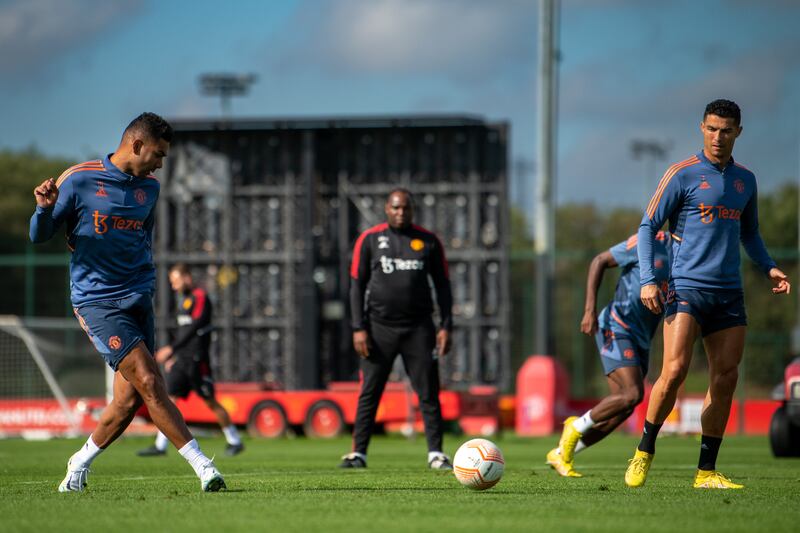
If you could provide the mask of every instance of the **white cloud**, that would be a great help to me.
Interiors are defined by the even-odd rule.
[[[125,22],[125,18],[133,15],[142,5],[142,0],[121,0],[110,2],[98,2],[90,0],[12,0],[0,4],[0,68],[5,78],[38,71],[64,54]]]
[[[536,4],[522,1],[486,2],[477,0],[342,0],[334,2],[308,2],[300,8],[295,23],[289,25],[293,34],[283,37],[292,43],[280,53],[280,68],[314,67],[330,74],[346,76],[355,74],[436,75],[444,78],[473,79],[499,73],[510,64],[534,58],[536,27]]]

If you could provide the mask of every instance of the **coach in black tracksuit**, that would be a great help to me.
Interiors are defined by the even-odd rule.
[[[413,210],[410,192],[397,188],[389,194],[385,207],[387,222],[369,229],[360,235],[353,250],[350,296],[354,347],[361,359],[362,383],[354,429],[353,452],[343,457],[342,467],[365,467],[367,450],[379,402],[397,354],[401,355],[412,385],[419,398],[429,452],[428,465],[435,469],[451,469],[450,459],[442,452],[442,422],[439,393],[438,357],[449,352],[452,323],[452,297],[445,254],[440,241],[432,232],[412,224]],[[429,277],[433,282],[441,319],[438,332],[432,320],[433,306]]]

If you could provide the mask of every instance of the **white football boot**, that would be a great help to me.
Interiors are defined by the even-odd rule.
[[[200,475],[201,487],[204,492],[216,492],[221,490],[227,488],[222,475],[216,468],[212,461],[210,461],[202,466]]]
[[[66,476],[59,486],[58,489],[59,492],[81,492],[85,489],[87,485],[89,469],[86,467],[80,466],[82,467],[73,466],[71,457],[68,462]]]

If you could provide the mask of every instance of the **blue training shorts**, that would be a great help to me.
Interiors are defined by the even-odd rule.
[[[677,289],[668,294],[665,314],[665,318],[681,312],[690,314],[700,325],[702,337],[721,330],[737,326],[743,326],[747,324],[743,294],[743,290],[711,290]]]
[[[151,294],[134,294],[126,298],[88,303],[74,310],[76,316],[97,350],[115,372],[121,361],[133,348],[138,342],[143,341],[150,352],[154,354],[155,336],[155,325],[152,298]]]
[[[595,338],[600,355],[605,375],[609,375],[615,370],[622,367],[633,367],[637,366],[641,367],[643,376],[646,376],[649,368],[649,350],[641,348],[629,337],[610,330],[601,328],[595,333]]]

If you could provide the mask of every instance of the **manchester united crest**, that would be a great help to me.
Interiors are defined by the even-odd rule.
[[[423,241],[419,239],[415,239],[411,240],[410,245],[411,249],[415,251],[419,251],[423,250],[425,246],[424,241]]]
[[[113,350],[119,350],[121,347],[121,341],[120,337],[116,336],[113,336],[109,338],[109,343],[108,341],[109,347]]]
[[[141,205],[144,205],[147,200],[147,196],[144,190],[140,189],[136,189],[134,192],[134,197],[137,202]]]

